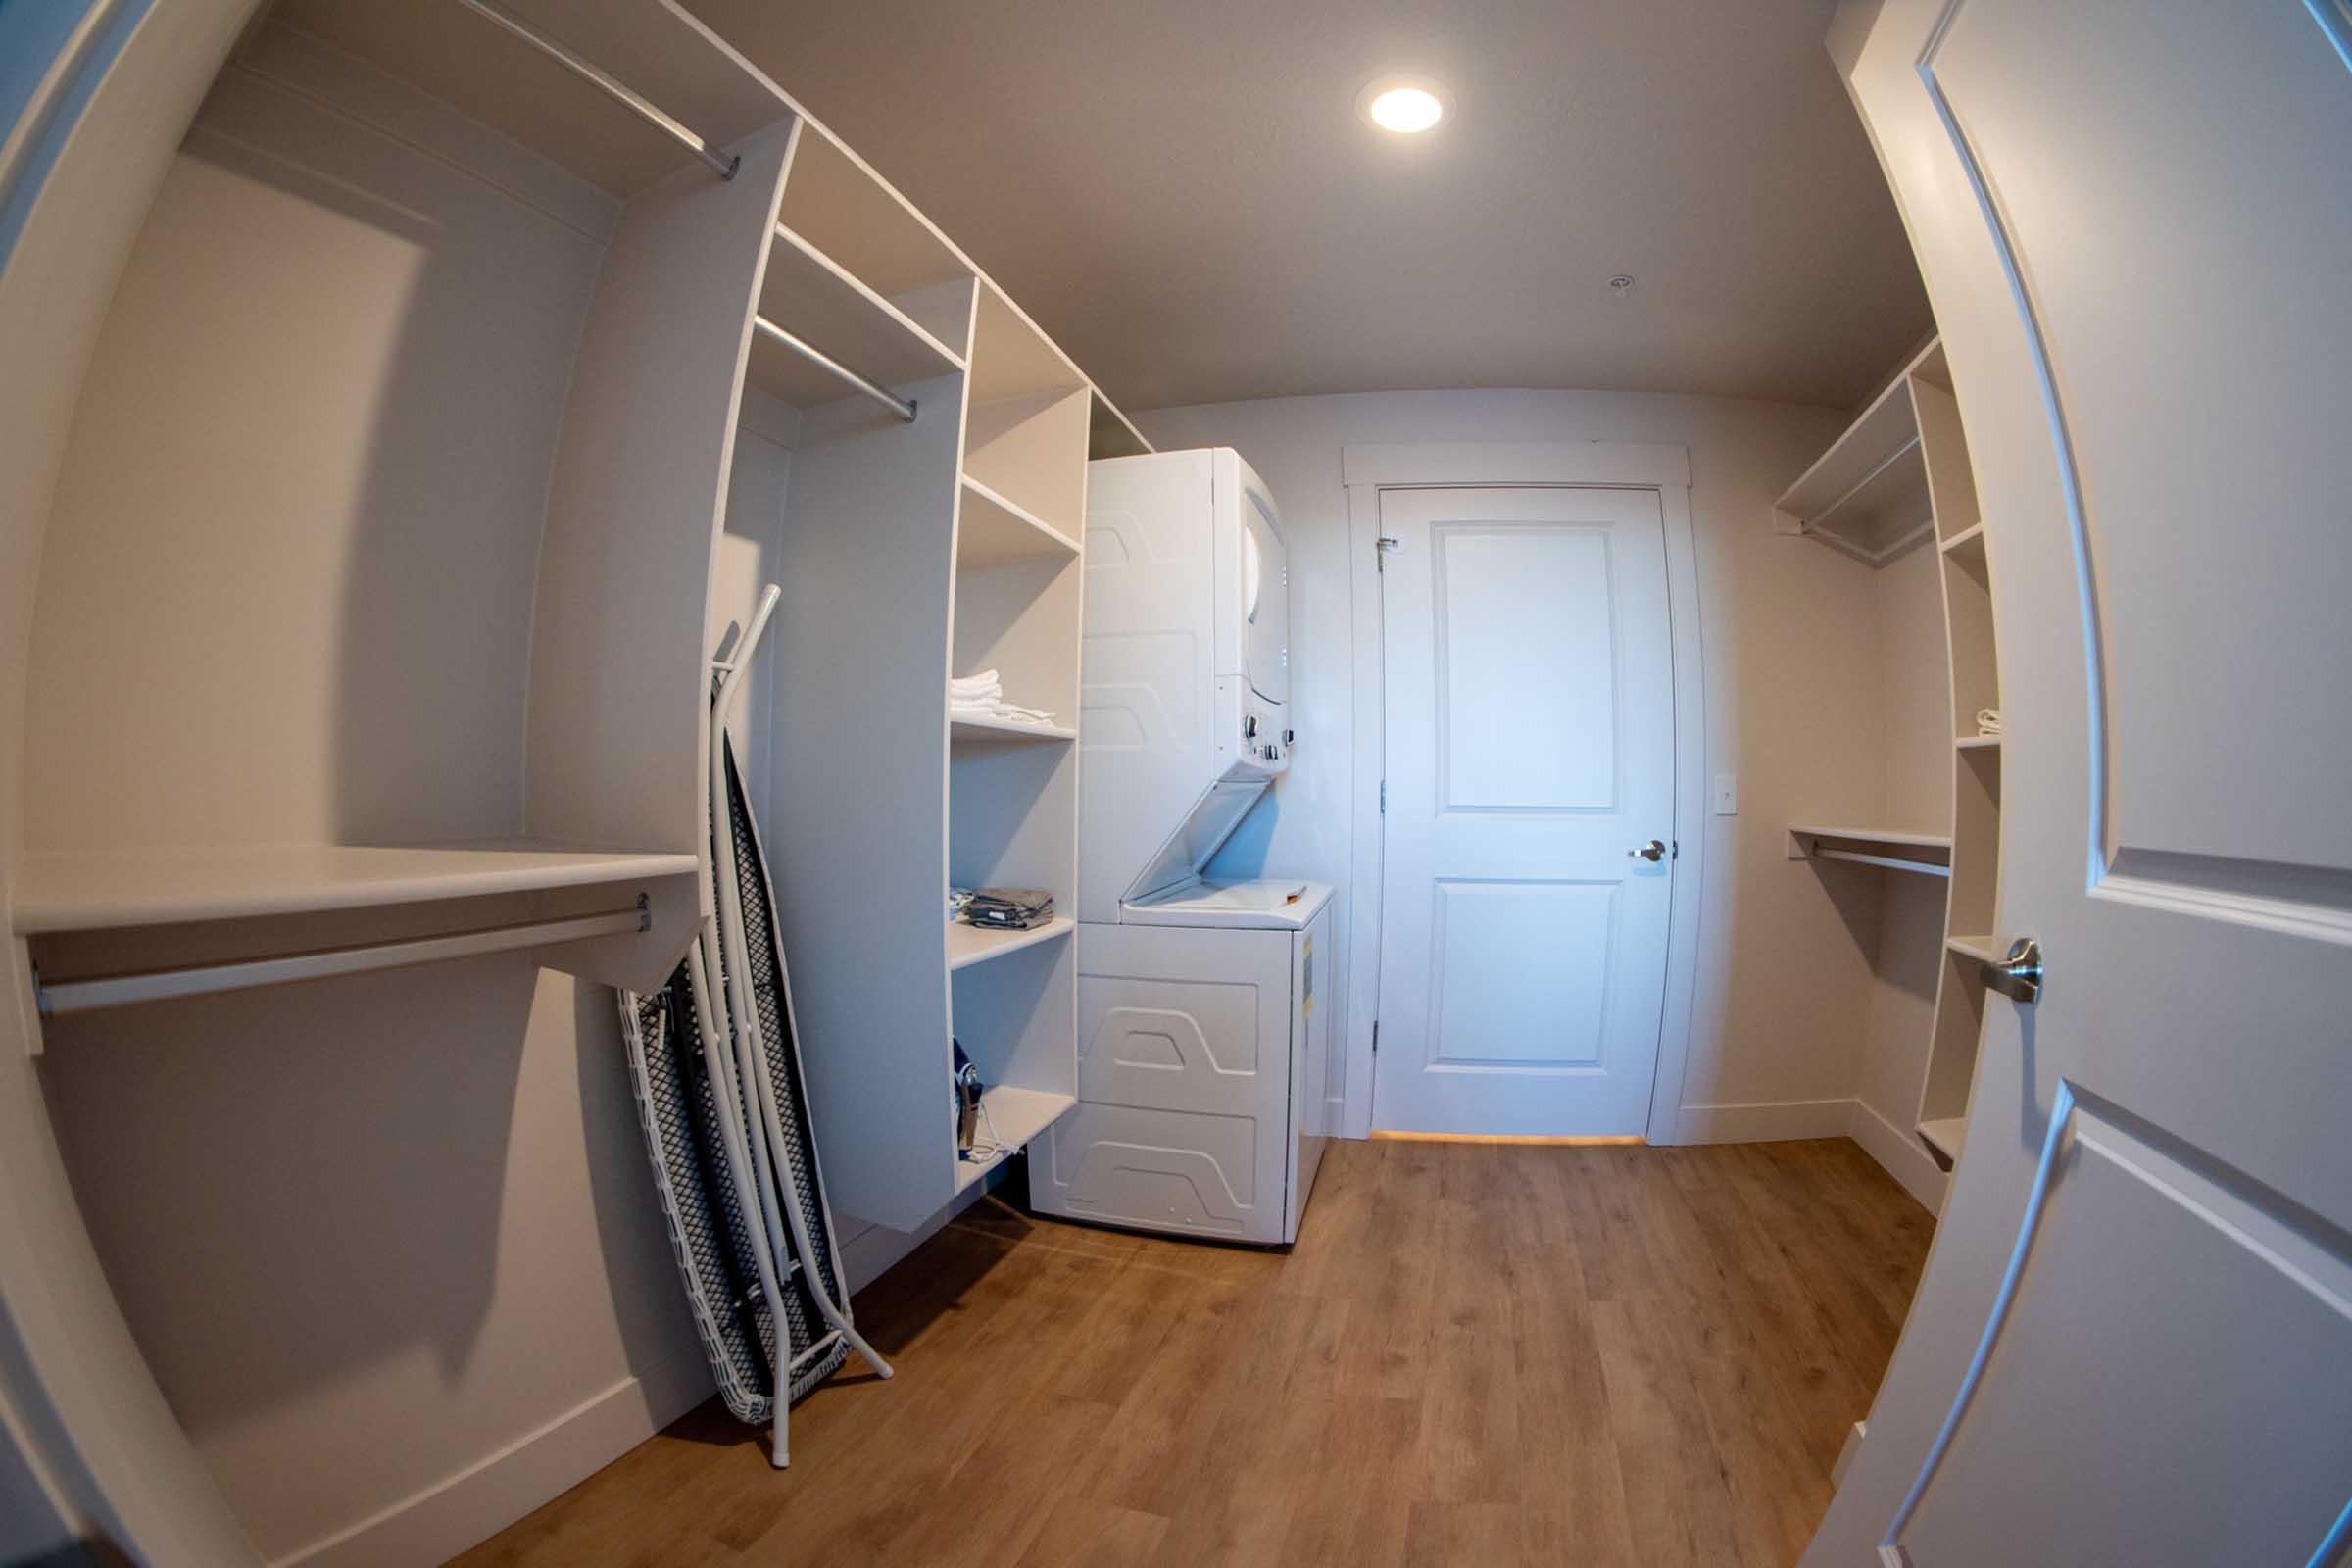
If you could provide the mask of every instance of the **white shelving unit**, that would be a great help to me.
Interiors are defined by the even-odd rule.
[[[861,287],[832,290],[902,331],[913,323],[953,362],[890,389],[917,406],[910,423],[855,397],[806,407],[795,455],[778,577],[785,594],[770,630],[778,671],[769,839],[810,1088],[838,1207],[911,1232],[995,1166],[957,1157],[950,1081],[955,1041],[978,1067],[999,1139],[1020,1147],[1076,1102],[1075,924],[1065,914],[1034,932],[995,932],[940,921],[949,885],[1044,887],[1066,911],[1076,889],[1076,750],[1086,465],[1097,442],[1131,451],[1141,438],[1035,325],[865,166],[811,124],[796,146],[779,212],[794,256],[816,253]],[[1007,701],[1054,715],[1042,726],[949,716],[949,679],[998,668]]]
[[[1942,834],[1791,824],[1788,855],[1946,878],[1944,932],[1926,1070],[1914,1125],[1923,1143],[1947,1169],[1962,1149],[1985,995],[1981,966],[1996,959],[1997,902],[2002,737],[1976,734],[1976,712],[2001,704],[1992,616],[1993,580],[1988,542],[1941,343],[1925,348],[1776,504],[1780,531],[1803,534],[1877,567],[1934,539],[1941,590],[1954,733],[1951,743],[1950,831]]]

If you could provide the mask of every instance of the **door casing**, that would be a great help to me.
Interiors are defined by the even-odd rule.
[[[1664,998],[1646,1138],[1654,1144],[1680,1143],[1680,1110],[1694,999],[1697,942],[1704,860],[1704,705],[1695,546],[1690,517],[1689,454],[1683,446],[1601,442],[1521,443],[1450,442],[1346,446],[1342,466],[1348,497],[1352,645],[1352,731],[1351,846],[1347,947],[1343,1135],[1362,1139],[1371,1133],[1373,1039],[1379,998],[1384,830],[1381,797],[1385,753],[1385,638],[1378,550],[1381,491],[1427,488],[1607,488],[1655,491],[1664,522],[1674,703],[1673,839],[1677,847],[1670,910]]]

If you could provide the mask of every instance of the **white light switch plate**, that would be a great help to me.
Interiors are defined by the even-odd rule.
[[[1727,772],[1715,775],[1713,783],[1712,808],[1715,814],[1724,815],[1738,814],[1736,774]]]

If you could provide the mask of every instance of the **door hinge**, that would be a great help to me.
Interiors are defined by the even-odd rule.
[[[1388,788],[1387,781],[1384,777],[1379,784],[1379,808],[1380,814],[1385,814],[1388,801]]]
[[[1385,572],[1385,559],[1388,554],[1394,553],[1401,548],[1401,542],[1396,536],[1381,535],[1376,540],[1375,545],[1377,569]]]
[[[1377,1018],[1372,1025],[1371,1046],[1371,1053],[1376,1055],[1379,1048],[1379,1035],[1380,1025]]]
[[[1679,859],[1679,840],[1671,841],[1670,854],[1670,858]]]

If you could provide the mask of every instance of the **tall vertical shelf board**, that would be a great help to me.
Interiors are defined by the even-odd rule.
[[[1950,877],[1928,1054],[1914,1126],[1936,1162],[1949,1169],[1963,1146],[1985,990],[1981,967],[1997,931],[2002,737],[1977,734],[1976,712],[1999,707],[1999,677],[1993,630],[1989,533],[1980,506],[1942,345],[1935,341],[1922,350],[1775,506],[1780,531],[1803,534],[1876,567],[1932,541],[1936,553],[1953,720],[1949,836],[1790,826],[1790,857],[1810,856]]]
[[[751,335],[751,322],[796,122],[785,121],[746,139],[736,177],[721,183],[698,168],[677,172],[626,207],[609,253],[581,351],[552,493],[534,624],[528,811],[534,831],[573,843],[648,842],[704,853],[707,811],[709,613]],[[692,917],[650,946],[653,962],[610,979],[641,990],[657,987],[691,937]]]

